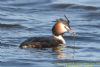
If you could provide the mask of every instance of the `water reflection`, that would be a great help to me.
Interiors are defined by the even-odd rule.
[[[70,58],[72,57],[70,53],[65,52],[65,47],[66,46],[63,45],[53,48],[53,50],[55,53],[57,59],[60,60]]]

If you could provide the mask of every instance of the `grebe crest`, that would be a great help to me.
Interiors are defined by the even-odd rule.
[[[66,32],[69,32],[71,29],[69,25],[69,21],[63,20],[65,19],[59,18],[61,19],[57,19],[55,24],[52,29],[52,32],[55,36],[62,35]]]

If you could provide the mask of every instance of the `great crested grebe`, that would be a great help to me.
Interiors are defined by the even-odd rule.
[[[50,37],[32,37],[28,39],[21,43],[22,44],[18,47],[23,48],[52,48],[57,47],[57,46],[66,44],[65,39],[64,41],[63,34],[66,32],[72,31],[71,30],[69,23],[69,22],[68,18],[67,20],[61,18],[59,19],[58,19],[54,22],[56,22],[52,29],[52,34],[54,34]]]

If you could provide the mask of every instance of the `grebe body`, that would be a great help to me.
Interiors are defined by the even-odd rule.
[[[47,37],[32,37],[28,39],[21,43],[22,44],[18,47],[23,48],[52,48],[56,47],[60,45],[64,45],[65,43],[65,39],[64,41],[63,35],[65,32],[69,32],[71,29],[69,25],[69,20],[59,19],[57,20],[56,21],[56,22],[52,29],[52,34],[54,35]]]

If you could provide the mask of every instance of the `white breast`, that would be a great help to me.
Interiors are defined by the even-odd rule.
[[[55,36],[53,37],[60,40],[64,43],[62,44],[66,44],[66,43],[64,39],[61,35],[57,36]]]

